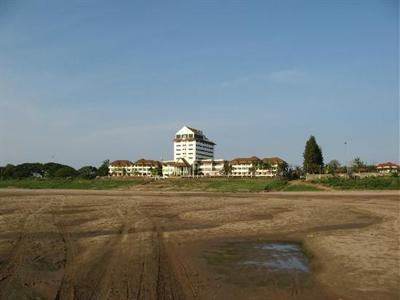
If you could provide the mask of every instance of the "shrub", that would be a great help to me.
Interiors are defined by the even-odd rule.
[[[378,190],[392,190],[400,188],[399,178],[391,177],[369,177],[358,179],[332,178],[328,178],[315,181],[316,182],[325,185],[340,189],[355,189]]]
[[[77,172],[74,168],[66,166],[59,169],[54,173],[54,177],[63,178],[75,177],[79,174]]]
[[[287,183],[287,181],[282,179],[272,179],[272,180],[268,182],[265,186],[264,190],[267,191],[277,191],[281,190],[286,187]]]
[[[87,179],[94,179],[96,177],[97,173],[97,168],[96,168],[92,166],[84,166],[78,170],[79,176],[80,178]]]

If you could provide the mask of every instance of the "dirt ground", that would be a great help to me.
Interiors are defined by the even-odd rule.
[[[399,192],[339,192],[236,194],[214,193],[166,193],[118,191],[0,190],[0,299],[384,299],[400,299]],[[306,289],[295,283],[283,287],[265,283],[271,276],[261,269],[229,267],[215,268],[207,259],[208,254],[231,243],[259,241],[302,241],[311,257],[311,276]],[[254,280],[265,277],[265,281]]]

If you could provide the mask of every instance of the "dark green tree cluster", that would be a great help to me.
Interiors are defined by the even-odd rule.
[[[108,175],[108,169],[109,161],[106,159],[98,169],[92,166],[85,166],[77,170],[70,166],[62,164],[52,162],[43,164],[41,163],[25,163],[17,165],[9,164],[3,167],[0,167],[0,179],[4,180],[9,179],[39,178],[74,178],[93,179],[98,176],[104,176]]]
[[[104,160],[102,164],[98,169],[97,172],[97,176],[107,176],[109,171],[109,164],[110,164],[109,160]]]
[[[320,173],[322,172],[323,164],[323,158],[322,151],[319,145],[318,145],[314,136],[310,136],[309,140],[306,142],[305,149],[303,154],[304,160],[303,165],[303,169],[305,173],[314,174]]]

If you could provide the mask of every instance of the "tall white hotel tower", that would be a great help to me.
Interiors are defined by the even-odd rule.
[[[201,160],[210,159],[214,159],[214,149],[215,143],[207,139],[207,138],[202,131],[190,127],[184,126],[176,133],[174,141],[174,160],[176,161],[182,158],[186,160],[192,166],[196,161]]]

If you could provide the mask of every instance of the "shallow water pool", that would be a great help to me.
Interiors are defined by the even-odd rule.
[[[272,271],[287,271],[310,272],[309,262],[300,244],[292,243],[276,243],[268,242],[254,245],[254,252],[250,252],[244,256],[242,260],[238,261],[238,264],[243,265],[251,265],[268,268]]]

